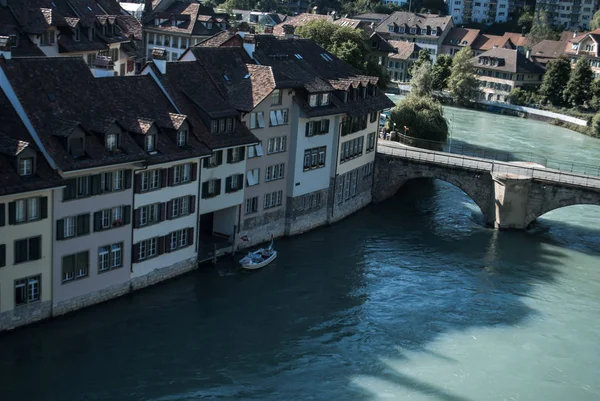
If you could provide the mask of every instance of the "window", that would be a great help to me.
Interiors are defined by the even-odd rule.
[[[369,122],[372,123],[376,122],[377,120],[378,112],[375,111],[375,112],[370,113],[369,118]]]
[[[236,174],[226,178],[226,192],[229,193],[237,191],[243,189],[244,174]]]
[[[265,194],[264,196],[263,209],[267,209],[282,205],[282,194],[283,192],[284,191],[280,190],[275,192]]]
[[[17,280],[15,280],[15,305],[18,306],[27,304],[41,300],[41,288],[40,284],[41,280],[41,275],[37,275]]]
[[[247,185],[249,186],[253,186],[259,184],[260,180],[260,169],[256,168],[258,169],[254,169],[247,172]]]
[[[89,196],[89,183],[90,179],[89,175],[84,177],[78,177],[77,180],[76,187],[77,185],[76,192],[76,197],[79,198],[85,197]]]
[[[258,197],[252,197],[254,198],[249,198],[245,200],[245,214],[251,214],[257,212],[258,208]]]
[[[248,146],[248,158],[259,157],[263,155],[262,144],[259,143],[259,144]]]
[[[190,182],[191,180],[191,170],[192,166],[191,163],[188,163],[180,165],[174,166],[173,170],[174,174],[173,179],[173,184],[175,185]]]
[[[55,35],[54,31],[45,31],[41,36],[40,46],[53,46],[55,42]]]
[[[311,94],[309,97],[309,103],[311,107],[324,106],[329,105],[330,101],[330,94],[328,93],[324,93],[320,94]]]
[[[317,193],[308,194],[303,197],[302,202],[303,200],[303,205],[302,209],[307,210],[309,210],[313,208],[318,208],[321,204],[321,193],[319,192],[315,192]]]
[[[159,214],[160,208],[158,203],[153,204],[140,207],[138,214],[138,226],[143,226],[156,223],[160,221],[160,216]]]
[[[15,241],[14,258],[14,264],[22,263],[24,262],[41,259],[41,236],[18,240]]]
[[[270,125],[271,127],[275,126],[284,125],[288,123],[288,109],[279,109],[277,110],[271,110],[270,113]]]
[[[364,137],[362,136],[342,143],[340,154],[340,163],[353,159],[362,155],[363,153],[363,143]]]
[[[33,173],[33,158],[19,158],[19,175],[21,176],[25,176],[32,175]]]
[[[394,32],[394,25],[388,25],[388,32]]]
[[[56,230],[56,236],[57,240],[61,240],[84,235],[89,234],[90,230],[89,221],[90,221],[90,217],[89,213],[85,213],[79,215],[66,217],[57,221]]]
[[[309,105],[312,107],[316,107],[318,104],[318,95],[314,94],[309,96]]]
[[[170,207],[170,214],[169,218],[175,218],[183,216],[190,214],[190,210],[191,196],[186,196],[174,199],[172,199]]]
[[[155,170],[147,171],[140,173],[140,191],[143,192],[153,190],[160,188],[161,184],[161,172],[160,168]]]
[[[330,94],[328,93],[324,93],[320,95],[320,106],[324,106],[329,105],[330,98]]]
[[[282,91],[279,89],[275,89],[272,94],[271,97],[271,105],[281,105],[282,103]]]
[[[307,122],[305,135],[308,137],[316,135],[323,135],[329,132],[329,119],[324,119],[319,121],[311,121]]]
[[[410,34],[415,34],[416,32],[416,28],[410,28]]]
[[[209,158],[204,159],[204,167],[207,168],[212,168],[218,166],[222,164],[222,158],[223,152],[224,151],[220,150],[218,151],[214,151]]]
[[[120,206],[112,208],[108,208],[94,213],[94,232],[99,231],[115,227],[119,227],[130,223],[130,214],[131,206]]]
[[[325,166],[326,147],[319,147],[305,150],[304,155],[304,166],[303,170],[305,171],[318,168],[321,168]]]
[[[118,148],[118,134],[108,134],[106,137],[106,149],[111,152],[117,150]]]
[[[268,138],[268,148],[267,153],[270,154],[282,152],[286,152],[287,141],[287,137],[286,136],[282,136],[278,137]]]
[[[376,133],[374,132],[367,135],[367,146],[366,151],[367,153],[373,151],[375,148]]]
[[[123,243],[117,243],[115,244],[103,246],[98,249],[98,271],[102,272],[122,267],[123,266],[122,262],[123,258],[122,257]]]
[[[284,177],[284,171],[285,163],[269,166],[265,169],[265,182],[276,180],[285,178]]]
[[[154,44],[155,42],[155,34],[153,33],[149,33],[148,36],[148,43],[150,44]]]
[[[2,267],[6,266],[6,245],[4,244],[0,244],[0,267]]]
[[[167,245],[169,250],[172,251],[186,247],[192,245],[192,240],[191,238],[192,234],[192,230],[188,228],[172,232],[167,235]]]
[[[145,137],[144,147],[147,152],[152,152],[156,151],[156,135],[154,134],[147,134]]]
[[[79,253],[63,256],[62,261],[62,281],[63,283],[87,277],[89,273],[89,251],[84,251]]]
[[[426,35],[427,33],[427,29],[425,28],[426,29],[421,29],[421,33],[422,35]]]
[[[219,179],[214,179],[206,181],[202,184],[202,198],[207,198],[214,197],[219,195],[221,190],[221,180]]]
[[[177,144],[179,147],[183,147],[187,145],[188,143],[188,131],[186,130],[179,130],[177,133]]]
[[[255,113],[251,113],[250,118],[250,127],[251,129],[264,128],[265,124],[264,123],[264,113],[262,112],[259,112]]]
[[[76,216],[71,216],[73,217],[68,217],[64,219],[64,228],[63,233],[64,238],[74,237],[76,233]]]
[[[245,156],[244,147],[238,147],[234,148],[228,149],[228,163],[236,163],[241,161],[245,159]]]
[[[11,210],[14,204],[14,224],[23,223],[25,222],[39,220],[42,216],[40,212],[40,204],[42,198],[37,197],[33,198],[22,199],[18,200],[9,204],[9,213],[12,214]],[[10,215],[9,218],[10,221]]]

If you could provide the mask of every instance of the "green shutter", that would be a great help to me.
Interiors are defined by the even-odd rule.
[[[11,225],[15,225],[16,223],[16,202],[10,202],[9,205],[8,210],[9,208],[9,224]]]
[[[0,247],[0,267],[2,267],[6,266],[6,246],[3,244],[1,244]]]
[[[0,227],[5,225],[5,205],[6,204],[2,203],[0,205]]]
[[[132,185],[132,170],[125,170],[124,173],[125,189],[130,189]]]
[[[44,219],[48,217],[48,197],[42,197],[40,201],[40,205],[41,219]]]
[[[57,220],[56,225],[56,238],[57,240],[61,240],[64,239],[64,219],[59,219],[61,220]]]
[[[99,174],[98,174],[91,176],[91,194],[94,195],[101,193],[101,178]]]
[[[125,206],[124,209],[124,224],[130,224],[131,222],[131,206]]]
[[[94,215],[94,231],[101,231],[102,229],[102,212],[95,212]]]
[[[76,197],[76,179],[68,179],[70,180],[66,180],[66,186],[63,190],[63,201],[65,201],[73,199]]]

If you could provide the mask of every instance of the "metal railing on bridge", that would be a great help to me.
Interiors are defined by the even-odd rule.
[[[455,166],[476,171],[487,172],[533,178],[538,180],[592,188],[596,188],[600,189],[600,178],[593,176],[551,169],[539,166],[531,165],[529,166],[516,164],[515,161],[511,162],[492,160],[466,155],[456,154],[440,151],[435,151],[400,145],[394,146],[393,142],[388,144],[382,141],[378,147],[378,152],[391,155],[423,162],[430,162],[445,165]]]

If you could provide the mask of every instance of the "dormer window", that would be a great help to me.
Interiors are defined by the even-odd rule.
[[[90,27],[89,29],[88,27],[88,39],[93,42],[95,34],[95,30],[94,27]]]
[[[427,29],[421,29],[421,33],[422,35],[426,35],[427,33]]]
[[[318,104],[318,95],[314,94],[309,96],[309,105],[312,107],[316,107]]]
[[[212,22],[208,22],[207,25],[207,29],[209,29],[209,30],[213,28],[213,24]]]
[[[347,91],[345,91],[342,96],[342,99],[343,103],[347,103],[348,101],[348,99],[349,95]]]
[[[33,174],[33,158],[29,157],[30,158],[19,158],[19,175],[22,176],[28,176]]]
[[[362,99],[366,98],[366,89],[368,88],[364,87],[361,87],[360,90],[360,96]]]
[[[431,36],[437,36],[437,29],[432,29],[430,33]]]
[[[188,131],[186,130],[179,130],[177,133],[177,144],[179,147],[183,147],[187,145],[188,143]]]
[[[72,133],[68,140],[68,149],[70,154],[75,158],[83,157],[85,154],[85,137],[82,132]]]
[[[150,153],[151,152],[155,152],[156,150],[156,135],[154,134],[147,134],[145,137],[145,141],[144,146],[146,151]]]
[[[80,40],[80,28],[76,27],[73,34],[73,39],[75,42],[79,42]]]
[[[119,143],[119,138],[118,134],[108,134],[106,137],[106,149],[110,152],[112,152],[118,149]]]
[[[105,37],[107,33],[107,26],[106,24],[102,26],[102,33]]]
[[[416,32],[416,28],[410,28],[410,34],[415,34]]]
[[[40,43],[41,46],[51,46],[55,44],[55,33],[53,30],[49,30],[44,32],[41,36]]]
[[[388,25],[388,31],[390,32],[394,32],[394,25]]]
[[[400,33],[404,33],[405,31],[405,27],[399,27],[398,32]]]
[[[320,95],[320,105],[323,106],[329,105],[330,101],[330,94],[328,93],[324,93]]]

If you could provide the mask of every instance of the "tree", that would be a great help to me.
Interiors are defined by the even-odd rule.
[[[549,102],[553,105],[558,106],[564,104],[564,98],[563,93],[564,89],[564,85],[569,79],[571,68],[569,60],[565,57],[561,57],[556,60],[552,61],[548,64],[546,72],[543,76],[543,80],[539,92],[544,102]]]
[[[431,64],[431,59],[428,52],[426,50],[422,49],[421,49],[418,54],[418,58],[413,64],[410,71],[411,76],[415,75],[416,71],[418,71],[423,64],[428,63],[426,64]]]
[[[410,82],[411,86],[411,94],[414,94],[415,96],[424,97],[431,96],[433,88],[432,87],[432,68],[430,63],[423,63],[414,73],[412,77]]]
[[[390,115],[390,122],[396,126],[401,132],[405,126],[407,129],[406,134],[411,137],[433,141],[442,142],[446,141],[448,134],[448,125],[446,120],[443,115],[443,110],[442,105],[432,97],[420,96],[412,93],[399,103],[392,111]]]
[[[600,79],[595,79],[592,84],[591,90],[592,94],[592,99],[590,103],[591,107],[596,110],[600,110]]]
[[[465,46],[453,58],[451,74],[447,81],[447,87],[455,102],[460,105],[464,105],[468,104],[478,91],[479,86],[479,82],[475,74],[475,69],[472,63],[473,53],[469,46]]]
[[[600,113],[596,113],[592,119],[591,123],[590,132],[591,130],[591,135],[595,137],[600,137]]]
[[[518,23],[517,24],[520,29],[526,31],[524,32],[529,32],[532,28],[535,17],[534,15],[534,11],[531,7],[525,6],[527,7],[524,7],[518,19]]]
[[[600,10],[599,10],[593,15],[592,20],[590,23],[590,30],[594,30],[600,28]]]
[[[581,57],[577,62],[573,70],[572,70],[566,87],[564,93],[565,98],[570,105],[582,105],[592,98],[591,88],[594,76],[589,63],[585,57]]]
[[[442,90],[446,89],[447,85],[448,78],[450,77],[452,69],[452,57],[446,54],[442,54],[437,57],[436,61],[431,70],[432,86],[434,90]]]
[[[558,33],[554,31],[548,21],[547,16],[544,10],[540,9],[537,16],[534,20],[529,33],[527,36],[528,40],[528,46],[531,47],[536,44],[544,40],[555,40],[559,38]]]
[[[509,103],[516,105],[526,105],[528,100],[528,95],[526,91],[519,87],[515,87],[515,88],[511,90],[510,94],[508,95],[508,99]]]

